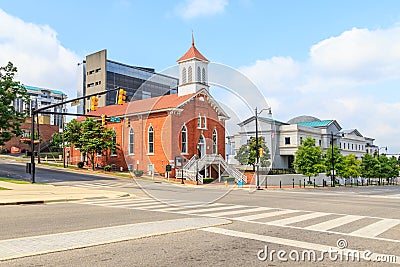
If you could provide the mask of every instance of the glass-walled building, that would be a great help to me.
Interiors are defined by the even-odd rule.
[[[107,51],[103,50],[87,56],[81,67],[82,75],[81,79],[82,87],[78,92],[78,96],[88,95],[106,90],[111,90],[117,88],[124,89],[127,93],[127,101],[138,100],[165,95],[177,93],[178,79],[176,78],[157,73],[153,69],[127,65],[113,61],[107,59]],[[115,91],[99,97],[99,107],[116,104],[117,92]],[[78,113],[85,113],[89,111],[90,103],[90,99],[86,99],[85,103],[82,103],[78,108]]]

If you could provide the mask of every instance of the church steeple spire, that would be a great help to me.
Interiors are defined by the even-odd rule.
[[[192,30],[192,42],[191,46],[187,52],[180,58],[177,61],[179,65],[179,73],[180,71],[178,90],[178,96],[195,93],[199,90],[204,88],[207,90],[209,89],[208,80],[208,65],[209,61],[199,52],[195,46],[194,35]]]
[[[192,31],[192,44],[188,51],[180,58],[177,61],[178,63],[189,60],[194,59],[196,59],[205,62],[209,62],[207,58],[206,58],[199,52],[195,46],[194,39],[194,35]]]

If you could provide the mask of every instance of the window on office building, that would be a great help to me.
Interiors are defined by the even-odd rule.
[[[285,137],[285,145],[289,145],[290,143],[290,137]]]

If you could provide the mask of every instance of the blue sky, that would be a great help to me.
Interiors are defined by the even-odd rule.
[[[11,60],[19,69],[19,78],[22,83],[64,90],[73,98],[77,85],[76,64],[88,54],[106,48],[109,59],[133,65],[152,67],[159,71],[174,65],[176,60],[189,48],[193,29],[197,47],[210,61],[225,64],[242,72],[256,84],[272,108],[275,119],[286,121],[295,116],[306,114],[325,119],[336,118],[344,129],[356,128],[364,135],[376,138],[376,143],[381,146],[388,146],[391,153],[400,153],[400,128],[396,124],[400,118],[400,104],[398,87],[400,79],[400,1],[360,1],[320,1],[312,0],[302,1],[202,0],[132,1],[126,0],[92,1],[2,0],[0,4],[0,64],[4,65]]]

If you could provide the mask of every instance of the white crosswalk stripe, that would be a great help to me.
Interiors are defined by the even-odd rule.
[[[207,208],[196,210],[185,211],[181,213],[190,214],[196,214],[206,212],[218,211],[223,210],[227,210],[232,209],[243,208],[247,206],[239,205],[234,205],[232,206],[227,206],[212,208]]]
[[[298,212],[300,211],[292,210],[278,210],[280,211],[275,211],[271,212],[258,214],[245,216],[233,218],[236,220],[247,221],[257,220],[259,219],[271,217],[283,215],[293,213]]]
[[[102,183],[100,182],[81,182],[83,183],[68,184],[68,186],[70,186],[82,188],[98,188],[111,187],[120,188],[135,187],[137,186],[133,183],[125,182],[127,183],[119,182]]]
[[[375,237],[382,233],[399,224],[400,224],[400,220],[390,219],[384,219],[379,221],[362,228],[355,231],[350,234],[360,236],[367,237]]]
[[[273,210],[272,208],[260,207],[256,207],[258,208],[251,208],[239,210],[230,211],[224,212],[214,213],[210,214],[211,216],[216,217],[222,217],[230,215],[245,213],[260,212],[262,211]]]
[[[111,207],[174,213],[225,218],[233,220],[246,222],[308,230],[313,231],[333,233],[376,239],[382,239],[377,236],[400,224],[400,219],[388,219],[373,217],[330,213],[299,210],[280,209],[268,207],[261,207],[220,203],[210,203],[195,201],[187,201],[172,199],[130,198],[128,199],[120,199],[100,200],[84,201],[80,203],[86,204]],[[345,233],[339,232],[340,226],[356,222],[366,218],[378,220],[366,226],[360,223],[360,228],[350,233]],[[300,221],[310,225],[302,227],[293,226]],[[261,222],[256,220],[268,219],[268,222]],[[316,223],[312,224],[312,219],[318,219]],[[392,239],[388,239],[392,241],[400,242],[400,240]],[[281,217],[286,215],[286,219]]]
[[[365,217],[353,215],[346,215],[348,216],[341,217],[331,220],[327,221],[314,225],[304,228],[306,229],[313,230],[324,231],[349,223],[356,221]]]
[[[313,212],[315,213],[310,213],[302,215],[289,218],[282,219],[280,220],[276,220],[272,222],[271,223],[271,224],[278,225],[287,225],[299,222],[308,220],[313,219],[324,216],[329,215],[329,213],[317,212]]]

